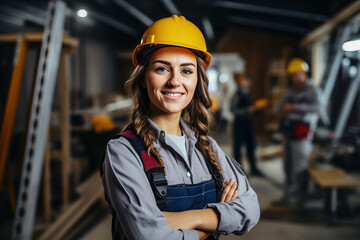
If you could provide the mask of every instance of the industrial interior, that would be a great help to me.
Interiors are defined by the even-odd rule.
[[[205,71],[209,81],[208,89],[213,105],[208,111],[212,118],[210,134],[227,155],[233,159],[234,114],[231,110],[231,102],[237,90],[235,74],[251,76],[250,95],[257,109],[252,115],[256,143],[255,154],[260,174],[252,175],[244,146],[241,163],[251,185],[258,197],[261,213],[260,220],[251,231],[241,236],[233,234],[220,236],[220,240],[245,239],[276,239],[293,240],[302,239],[317,240],[360,239],[360,0],[306,0],[300,1],[228,0],[62,0],[16,1],[0,2],[0,47],[1,51],[0,112],[0,222],[0,239],[87,239],[111,239],[111,216],[99,173],[100,163],[109,140],[121,131],[129,119],[133,102],[131,96],[124,86],[133,68],[131,57],[145,30],[159,19],[174,15],[183,16],[197,26],[205,37],[208,51],[212,56],[211,66]],[[284,170],[285,139],[280,126],[282,115],[275,111],[276,105],[292,86],[287,63],[298,57],[308,64],[307,78],[318,91],[319,101],[318,117],[313,129],[312,150],[306,158],[307,186],[302,208],[291,208],[274,204],[284,193],[286,174]]]

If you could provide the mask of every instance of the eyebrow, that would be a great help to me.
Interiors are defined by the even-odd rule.
[[[166,65],[171,66],[171,63],[167,61],[163,60],[157,60],[153,62],[152,65],[156,63],[161,63]],[[182,66],[191,66],[196,67],[195,64],[191,63],[183,63],[179,65]]]

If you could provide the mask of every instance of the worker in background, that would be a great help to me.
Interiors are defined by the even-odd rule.
[[[246,151],[247,159],[250,165],[250,174],[256,176],[262,177],[264,175],[257,168],[255,151],[256,145],[256,138],[254,129],[253,124],[253,113],[258,110],[257,106],[253,104],[250,93],[251,79],[249,75],[245,74],[235,73],[234,78],[238,86],[238,88],[231,102],[231,111],[235,117],[233,124],[233,156],[241,165],[241,160],[242,156],[241,152],[241,148],[244,144],[246,147]]]
[[[285,196],[273,204],[291,208],[297,208],[301,207],[305,199],[308,176],[307,171],[308,161],[308,157],[312,149],[312,140],[314,131],[317,123],[319,110],[319,97],[317,91],[308,78],[309,66],[305,61],[299,58],[294,58],[289,63],[287,67],[287,72],[292,82],[292,86],[285,95],[279,100],[274,109],[283,116],[280,125],[280,130],[284,137],[284,168],[286,177],[285,188]]]

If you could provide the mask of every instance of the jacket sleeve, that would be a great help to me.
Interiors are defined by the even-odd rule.
[[[156,205],[156,201],[145,173],[143,169],[142,161],[126,139],[122,138],[118,139],[112,140],[108,143],[105,159],[105,173],[106,185],[111,203],[115,211],[121,226],[127,239],[147,240],[170,239],[199,239],[198,231],[194,230],[190,231],[181,229],[177,230],[168,226],[165,217]]]
[[[250,185],[247,178],[241,168],[239,163],[231,159],[224,153],[213,139],[211,139],[213,147],[217,153],[218,159],[223,173],[224,181],[231,179],[234,179],[238,184],[238,197],[229,202],[221,202],[207,205],[207,207],[216,208],[220,215],[220,221],[218,227],[217,232],[226,235],[231,233],[240,234],[246,233],[258,223],[260,216],[260,209],[257,195]]]
[[[289,90],[284,96],[280,98],[280,100],[276,103],[274,107],[274,111],[278,113],[281,113],[281,109],[282,107],[285,103],[289,103],[289,96],[290,98]]]

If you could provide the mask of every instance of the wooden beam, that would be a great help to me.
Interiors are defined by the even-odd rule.
[[[360,188],[360,181],[348,174],[343,170],[339,168],[329,166],[329,168],[318,168],[310,167],[308,170],[310,175],[318,185],[322,188]]]
[[[82,195],[90,188],[98,182],[98,179],[101,177],[98,175],[94,174],[86,180],[77,187],[76,186],[75,192],[80,195]]]
[[[44,160],[43,173],[43,211],[44,209],[43,217],[45,222],[50,222],[51,218],[52,211],[51,206],[51,171],[50,167],[51,155],[51,144],[50,139],[51,139],[50,135],[50,131],[48,131],[47,142],[45,150]]]
[[[301,46],[303,46],[303,47],[311,42],[312,42],[320,37],[322,37],[327,34],[331,32],[338,24],[347,19],[353,15],[360,12],[360,0],[358,0],[353,3],[344,9],[333,18],[319,27],[314,30],[305,37],[301,42]]]
[[[55,222],[48,227],[42,234],[39,238],[39,240],[51,239],[56,240],[65,239],[68,234],[72,228],[78,224],[78,222],[85,213],[98,201],[104,198],[104,193],[101,181],[98,172],[93,173],[85,183],[88,187],[83,189],[83,193],[80,198],[68,205],[66,209],[60,216],[56,218]],[[94,184],[90,186],[88,185],[88,181],[92,181],[95,180]]]
[[[27,51],[27,47],[26,40],[22,37],[18,46],[17,53],[15,63],[13,70],[10,84],[8,94],[5,110],[4,118],[0,134],[0,188],[2,185],[3,175],[6,167],[6,163],[11,140],[12,132],[15,120],[21,86],[26,60]],[[16,42],[19,36],[16,34]]]
[[[23,35],[23,38],[28,42],[37,42],[41,43],[42,42],[43,34],[42,32],[37,32],[39,33],[27,33]],[[65,35],[63,35],[63,40],[62,38],[63,46],[75,48],[76,47],[79,45],[79,41],[75,38]],[[19,35],[19,34],[14,33],[16,34],[1,34],[0,37],[0,42],[16,42]]]

